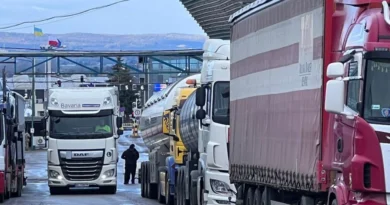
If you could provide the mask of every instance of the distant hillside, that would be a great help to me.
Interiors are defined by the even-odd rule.
[[[46,34],[41,37],[36,37],[32,34],[4,32],[0,32],[0,49],[4,47],[29,48],[34,49],[39,48],[40,45],[45,45],[50,37],[59,38],[69,50],[158,50],[195,49],[202,48],[204,42],[207,37],[199,35],[177,34],[152,34],[130,35],[116,35],[100,34],[80,33],[58,34],[53,35],[51,34]]]

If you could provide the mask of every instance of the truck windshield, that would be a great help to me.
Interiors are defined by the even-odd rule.
[[[213,109],[213,113],[212,118],[214,122],[226,125],[229,125],[229,104],[230,98],[222,95],[229,89],[230,84],[228,83],[230,82],[216,82],[214,85]]]
[[[384,59],[382,60],[378,59],[373,60],[368,60],[366,69],[365,84],[364,109],[363,113],[364,118],[368,121],[382,124],[386,124],[390,123],[390,59]]]
[[[112,118],[112,114],[107,116],[74,116],[58,117],[54,116],[50,117],[50,138],[67,139],[82,139],[99,138],[103,138],[112,137],[113,135]]]

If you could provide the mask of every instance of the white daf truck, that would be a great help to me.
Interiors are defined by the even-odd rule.
[[[97,88],[93,87],[76,87],[74,88],[55,88],[49,89],[48,113],[44,119],[47,129],[45,132],[48,142],[48,183],[51,194],[58,194],[66,191],[70,188],[86,188],[97,187],[104,193],[115,194],[117,189],[117,164],[118,160],[117,139],[123,134],[123,130],[119,129],[122,125],[122,119],[119,115],[119,106],[118,91],[116,87],[101,87]]]

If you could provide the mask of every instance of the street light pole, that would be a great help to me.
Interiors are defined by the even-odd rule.
[[[32,107],[31,127],[31,140],[32,148],[35,149],[34,140],[34,131],[35,133],[34,126],[35,108],[35,58],[33,58],[32,64],[33,62],[32,71],[32,89],[31,93]]]

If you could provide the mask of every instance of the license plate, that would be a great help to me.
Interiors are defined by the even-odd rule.
[[[89,187],[89,184],[75,184],[75,187]]]

